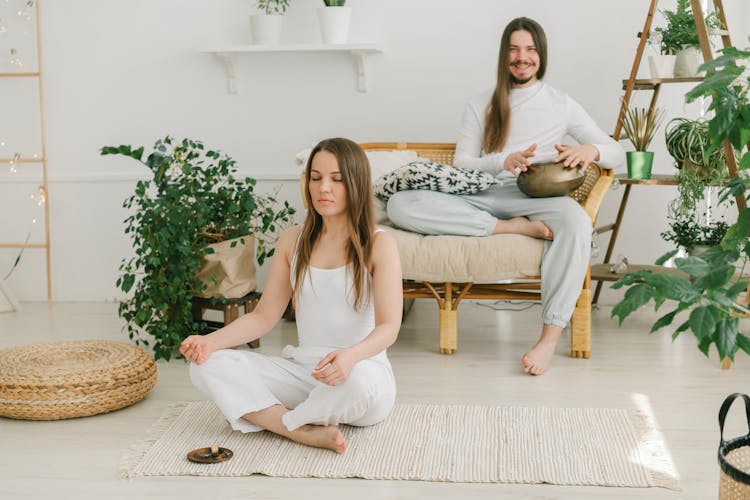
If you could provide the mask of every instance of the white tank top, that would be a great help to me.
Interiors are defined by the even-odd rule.
[[[369,273],[365,273],[367,281],[359,310],[355,310],[354,305],[356,294],[351,274],[347,272],[347,266],[331,269],[325,269],[309,266],[304,276],[295,311],[299,345],[292,357],[321,357],[332,351],[353,345],[365,338],[375,328],[374,302],[371,289],[372,279]],[[294,286],[294,272],[297,250],[296,245],[291,264],[291,281]],[[387,361],[385,350],[371,359]],[[384,230],[378,229],[376,233]]]

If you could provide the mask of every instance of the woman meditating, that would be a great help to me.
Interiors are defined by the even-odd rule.
[[[395,241],[384,231],[375,229],[369,163],[362,149],[349,139],[335,138],[321,141],[312,151],[306,166],[305,194],[308,210],[304,224],[287,229],[279,239],[266,286],[255,311],[208,335],[187,337],[179,350],[191,362],[190,377],[194,385],[211,397],[234,429],[243,432],[270,431],[303,444],[344,453],[346,444],[337,425],[369,426],[380,422],[388,416],[394,404],[396,387],[386,350],[395,340],[399,331],[402,311],[402,281],[399,257]],[[291,297],[295,306],[299,347],[286,346],[279,357],[230,348],[258,339],[269,331],[281,317]]]

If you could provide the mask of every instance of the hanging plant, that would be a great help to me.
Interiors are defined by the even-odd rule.
[[[709,122],[705,120],[692,120],[685,118],[675,118],[667,124],[665,131],[665,141],[668,152],[675,160],[675,165],[679,170],[677,177],[679,184],[678,190],[680,210],[684,213],[694,209],[697,201],[702,199],[706,187],[722,185],[728,176],[723,149],[712,147],[709,131]]]

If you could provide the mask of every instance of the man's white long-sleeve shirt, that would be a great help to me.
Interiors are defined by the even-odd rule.
[[[511,89],[509,97],[511,110],[511,121],[508,138],[502,152],[486,153],[482,148],[486,110],[492,95],[492,90],[475,96],[466,105],[454,159],[455,166],[488,172],[502,177],[513,176],[502,167],[508,155],[528,148],[533,144],[537,144],[535,155],[529,159],[532,164],[552,161],[558,154],[553,145],[561,144],[566,135],[573,137],[579,144],[593,144],[599,151],[598,165],[613,168],[618,166],[626,160],[623,148],[597,126],[593,120],[579,104],[566,94],[538,81],[530,87]]]

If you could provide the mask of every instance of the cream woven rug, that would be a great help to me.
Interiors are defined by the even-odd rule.
[[[343,455],[297,444],[268,432],[245,434],[233,432],[212,402],[192,402],[173,405],[151,429],[149,436],[132,447],[123,458],[120,469],[123,477],[192,475],[203,476],[245,476],[258,473],[270,476],[294,477],[350,478],[466,482],[541,483],[634,487],[660,487],[678,489],[678,480],[673,463],[658,432],[645,414],[619,409],[550,408],[444,405],[397,405],[385,422],[369,428],[341,427],[348,446]],[[217,464],[195,464],[186,459],[188,451],[214,444],[234,450],[234,458]]]

